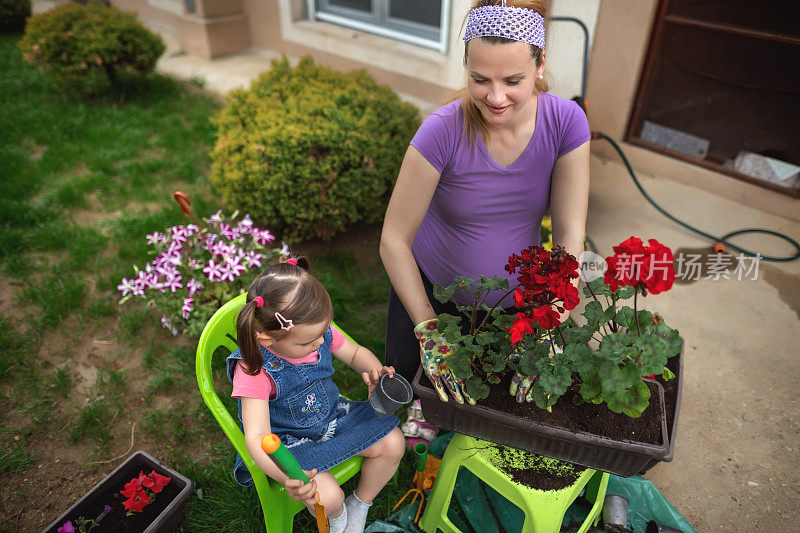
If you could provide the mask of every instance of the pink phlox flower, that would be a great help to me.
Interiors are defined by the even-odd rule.
[[[251,233],[253,229],[253,222],[247,213],[243,218],[238,224],[238,229],[241,234],[245,235]]]
[[[134,289],[134,281],[123,278],[117,288],[121,292],[123,297],[128,295],[132,293]]]
[[[220,226],[220,233],[229,240],[233,240],[237,239],[240,235],[238,228],[231,227],[227,224],[223,223]]]
[[[167,229],[172,236],[173,241],[181,243],[185,242],[187,238],[186,228],[182,226],[174,226]]]
[[[201,267],[201,263],[200,263],[193,258],[189,258],[188,262],[187,262],[189,267],[193,269],[196,269]]]
[[[222,241],[218,241],[212,245],[211,250],[212,256],[219,256],[224,258],[236,252],[236,247],[229,245]]]
[[[158,232],[154,232],[146,236],[146,241],[148,245],[155,245],[162,244],[167,238],[167,236],[163,234]]]
[[[288,244],[284,242],[282,242],[282,246],[279,252],[280,254],[285,255],[290,255],[290,250]]]
[[[183,243],[175,240],[169,242],[169,244],[167,249],[167,253],[172,254],[179,254],[183,252]]]
[[[172,325],[170,320],[166,315],[162,315],[161,322],[162,326],[166,329],[168,329],[168,330],[172,328]]]
[[[260,230],[255,227],[252,231],[252,234],[256,242],[262,245],[268,244],[274,241],[275,237],[267,230]]]
[[[185,234],[187,237],[193,235],[197,233],[199,233],[200,228],[196,225],[194,224],[190,224],[185,227]]]
[[[221,222],[222,218],[222,210],[218,210],[217,212],[208,219],[208,222],[213,223],[217,223]]]
[[[190,296],[185,298],[182,308],[181,313],[183,317],[188,319],[190,313],[192,309],[192,304],[194,299]]]
[[[202,288],[203,287],[201,283],[196,280],[192,278],[187,282],[186,286],[190,295],[192,295],[198,293]]]
[[[183,287],[182,283],[182,279],[179,273],[175,273],[165,277],[165,285],[164,283],[165,288],[170,288],[171,292],[175,292],[179,289]]]
[[[143,271],[139,271],[136,277],[133,281],[133,287],[131,293],[135,296],[140,296],[144,294],[144,290],[151,287],[150,286],[149,274]]]
[[[262,263],[263,255],[255,252],[247,252],[246,257],[247,263],[249,268],[261,267]]]
[[[216,281],[221,280],[221,265],[217,263],[216,264],[212,258],[206,265],[203,269],[203,272],[206,274],[210,281]]]
[[[228,268],[235,278],[243,273],[247,268],[241,263],[242,256],[238,256],[234,257],[228,257],[226,264]]]

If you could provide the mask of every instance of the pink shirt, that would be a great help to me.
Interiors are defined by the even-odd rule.
[[[263,368],[255,375],[250,375],[245,372],[240,361],[236,366],[234,371],[232,397],[246,397],[266,400],[268,401],[274,398],[275,390],[275,385],[271,377],[267,374]],[[274,355],[295,365],[313,363],[319,360],[318,352],[315,350],[306,356],[301,358],[293,359],[283,357],[277,354]],[[331,352],[334,352],[341,348],[344,342],[344,335],[335,327],[331,325],[332,335]]]

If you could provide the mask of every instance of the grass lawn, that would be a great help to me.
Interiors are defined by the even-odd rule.
[[[173,337],[158,324],[158,315],[131,301],[119,307],[118,281],[149,260],[145,234],[183,222],[180,210],[171,197],[176,189],[188,193],[196,214],[207,217],[220,207],[207,181],[214,130],[208,119],[223,106],[215,97],[156,74],[108,99],[89,101],[72,98],[50,88],[44,75],[24,64],[16,47],[19,34],[0,37],[0,317],[0,532],[41,530],[121,461],[133,438],[133,449],[145,449],[191,478],[197,484],[181,531],[263,531],[263,520],[254,489],[242,489],[232,481],[233,449],[200,399],[194,376],[195,338]],[[377,256],[377,227],[361,228],[331,243],[289,243],[294,251],[305,252],[334,300],[336,321],[353,337],[382,357],[388,283]],[[413,466],[409,458],[372,508],[370,520],[388,516],[391,506],[410,486]],[[336,379],[344,395],[364,400],[367,391],[354,371],[338,368]],[[304,514],[296,520],[296,531],[316,531],[313,518]],[[229,398],[230,385],[220,372],[219,396]]]

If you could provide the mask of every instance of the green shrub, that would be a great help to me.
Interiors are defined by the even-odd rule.
[[[32,10],[31,0],[0,0],[0,32],[18,32],[24,30],[26,19],[31,16]]]
[[[307,56],[293,69],[286,60],[274,61],[272,69],[264,73],[246,90],[233,91],[228,97],[228,105],[214,120],[218,128],[218,138],[212,153],[211,181],[228,206],[251,214],[272,229],[280,231],[285,239],[329,238],[349,225],[360,222],[372,223],[381,220],[407,145],[419,124],[417,109],[402,102],[390,88],[378,85],[365,71],[343,73],[316,65]]]
[[[97,93],[118,84],[121,73],[132,71],[142,74],[152,71],[165,49],[162,39],[139,23],[134,14],[124,13],[114,8],[92,3],[84,6],[73,3],[67,3],[30,18],[19,46],[26,61],[43,71],[50,71],[56,84],[70,89],[74,88],[90,94]]]

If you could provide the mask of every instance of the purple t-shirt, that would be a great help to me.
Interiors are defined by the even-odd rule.
[[[548,93],[539,93],[535,131],[529,143],[517,160],[507,167],[501,166],[492,159],[481,137],[477,135],[472,149],[464,132],[464,117],[458,100],[439,108],[426,118],[410,143],[442,174],[412,247],[414,256],[426,276],[435,284],[449,285],[456,276],[465,275],[478,280],[479,274],[505,276],[513,285],[516,280],[503,269],[510,254],[540,243],[540,224],[549,206],[551,173],[557,159],[590,139],[587,117],[576,103]],[[502,294],[498,292],[489,297],[485,303],[492,306]],[[457,293],[453,300],[462,305],[467,302]],[[508,307],[514,302],[509,298],[501,304]]]

